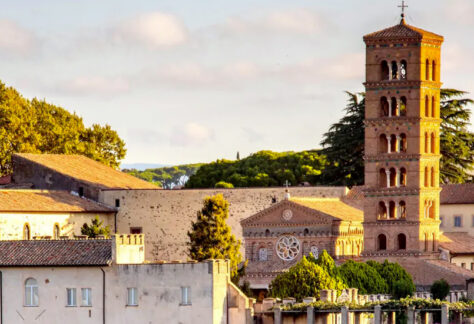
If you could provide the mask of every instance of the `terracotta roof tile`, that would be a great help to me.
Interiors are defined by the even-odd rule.
[[[115,210],[93,201],[73,195],[65,191],[31,190],[8,190],[0,190],[0,212],[66,212],[70,213],[79,212],[106,212],[113,213]]]
[[[337,198],[312,198],[299,197],[295,198],[292,198],[289,200],[295,203],[312,209],[326,214],[333,217],[346,221],[363,221],[363,211],[362,211],[347,204]]]
[[[474,204],[474,183],[468,183],[466,184],[456,184],[442,185],[442,190],[440,196],[440,204]]]
[[[112,241],[109,239],[91,240],[30,240],[8,241],[0,241],[0,267],[47,266],[106,266],[112,261]]]
[[[442,41],[444,39],[443,36],[438,35],[410,25],[406,24],[403,19],[399,24],[364,36],[364,40],[389,39],[411,38],[419,40],[426,39],[433,39]]]
[[[440,235],[439,241],[439,245],[443,248],[450,251],[451,254],[474,254],[474,238],[467,233],[459,232],[446,232]]]
[[[90,183],[104,189],[160,189],[153,184],[130,175],[114,169],[98,162],[81,155],[51,154],[38,154],[23,153],[14,155],[27,160],[41,165],[67,176],[86,182]]]

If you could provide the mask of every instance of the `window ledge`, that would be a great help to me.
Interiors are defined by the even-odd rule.
[[[137,307],[140,305],[136,304],[138,305],[124,305],[127,307]]]
[[[39,307],[39,305],[25,305],[22,307]]]
[[[91,305],[81,305],[80,307],[90,308],[93,306]]]
[[[71,308],[77,307],[77,305],[67,305],[64,307]]]
[[[180,303],[179,306],[192,306],[192,303],[188,303],[186,304]]]

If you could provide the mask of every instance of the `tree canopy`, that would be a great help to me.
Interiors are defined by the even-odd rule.
[[[109,237],[110,235],[110,230],[109,226],[104,226],[103,221],[100,220],[98,216],[96,216],[93,220],[92,218],[91,224],[84,223],[82,227],[81,228],[81,233],[82,235],[86,235],[90,238],[95,238],[100,235],[105,235],[103,236]]]
[[[411,277],[406,270],[397,263],[391,263],[386,260],[382,264],[375,261],[369,261],[365,263],[349,260],[339,266],[336,265],[332,257],[324,250],[317,259],[311,255],[303,258],[286,272],[279,275],[273,280],[270,286],[270,294],[274,297],[284,298],[287,297],[293,297],[300,301],[305,297],[318,297],[321,289],[334,289],[339,291],[345,288],[357,288],[361,294],[391,294],[395,299],[404,298],[413,294],[415,290],[415,286]]]
[[[192,229],[188,233],[189,240],[188,244],[190,257],[194,260],[201,261],[209,259],[230,259],[231,275],[233,282],[238,283],[239,275],[239,265],[242,261],[242,257],[240,251],[241,242],[235,238],[226,222],[229,215],[228,209],[230,204],[224,198],[221,193],[211,197],[206,197],[203,202],[203,208],[197,214],[197,220],[192,223]]]
[[[13,153],[44,153],[67,154],[79,154],[84,155],[112,167],[117,168],[126,153],[125,144],[115,131],[108,125],[103,126],[95,124],[90,127],[85,127],[82,118],[60,107],[35,98],[31,100],[26,99],[15,89],[0,82],[0,174],[5,175],[12,172],[11,157]]]
[[[261,151],[239,160],[220,160],[207,164],[202,165],[186,184],[187,188],[209,188],[214,187],[220,182],[224,182],[230,184],[234,187],[256,187],[279,186],[285,185],[286,181],[294,185],[306,182],[314,185],[321,184],[321,173],[327,163],[325,158],[316,151],[292,152],[277,153],[270,151]]]

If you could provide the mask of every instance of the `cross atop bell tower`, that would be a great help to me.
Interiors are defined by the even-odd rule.
[[[404,19],[406,4],[402,0],[402,19],[400,24],[365,36],[366,50],[366,72],[365,149],[364,252],[364,256],[415,256],[432,257],[438,250],[437,243],[439,235],[439,172],[440,94],[440,74],[441,48],[443,37],[406,24]]]
[[[405,1],[403,0],[401,5],[397,7],[401,8],[402,11],[401,16],[403,20],[405,17],[405,8],[408,8],[408,5],[405,5]]]

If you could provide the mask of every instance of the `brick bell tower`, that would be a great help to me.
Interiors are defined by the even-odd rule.
[[[366,55],[365,160],[364,256],[413,256],[432,257],[438,250],[439,222],[439,165],[440,153],[439,149],[440,117],[440,55],[443,37],[406,24],[403,13],[400,24],[365,36]]]

